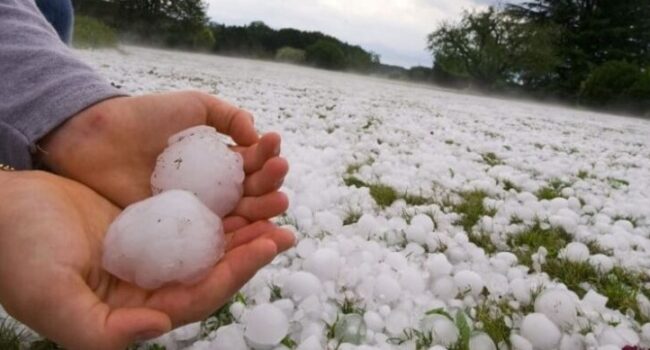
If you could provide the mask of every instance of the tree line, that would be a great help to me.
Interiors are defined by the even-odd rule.
[[[80,14],[97,18],[117,30],[122,37],[132,41],[177,48],[200,50],[226,54],[278,60],[293,63],[308,64],[327,69],[369,72],[380,63],[378,54],[364,50],[359,46],[351,45],[336,38],[319,32],[312,32],[289,29],[276,30],[259,21],[253,22],[245,26],[231,26],[210,22],[207,16],[207,3],[202,0],[85,0],[75,3],[75,10]]]
[[[483,11],[465,12],[459,21],[443,23],[428,37],[429,48],[434,56],[432,79],[440,83],[458,87],[473,87],[489,91],[520,92],[540,98],[560,100],[601,109],[630,112],[642,115],[650,115],[650,0],[536,0],[517,4],[507,4],[499,8],[491,7]]]
[[[532,0],[522,3],[510,3],[477,11],[465,11],[457,21],[441,23],[428,37],[428,47],[432,54],[432,66],[407,68],[382,64],[379,55],[325,34],[287,28],[276,30],[259,21],[241,26],[231,26],[211,22],[207,15],[207,3],[203,0],[85,0],[74,2],[77,13],[99,19],[117,31],[123,39],[157,45],[276,60],[336,70],[351,70],[399,79],[428,82],[460,89],[476,89],[491,93],[521,94],[542,99],[553,99],[595,108],[630,112],[642,115],[650,115],[650,0]]]

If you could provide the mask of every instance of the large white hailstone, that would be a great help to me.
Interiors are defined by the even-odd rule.
[[[584,262],[588,260],[590,256],[590,252],[588,247],[584,244],[580,242],[572,242],[565,247],[561,253],[562,257],[566,258],[568,261],[578,263]]]
[[[478,297],[482,291],[485,285],[483,280],[480,275],[475,272],[468,270],[458,271],[454,276],[454,281],[460,292],[463,293],[468,292],[475,297]]]
[[[254,348],[261,349],[271,348],[281,342],[287,336],[289,329],[289,321],[283,311],[271,304],[261,304],[249,311],[245,318],[245,329],[244,334],[246,338]]]
[[[402,289],[399,283],[394,278],[387,274],[383,274],[378,277],[375,282],[374,294],[379,301],[385,302],[389,303],[398,299],[401,295]]]
[[[390,335],[396,336],[402,333],[404,329],[408,328],[410,326],[410,322],[409,318],[407,314],[399,310],[395,310],[389,314],[387,318],[385,323],[386,329]]]
[[[645,344],[650,344],[650,323],[646,323],[646,324],[642,326],[641,331],[641,338],[647,343]]]
[[[369,329],[373,331],[378,332],[382,331],[384,328],[384,322],[381,316],[376,312],[372,311],[368,311],[363,314],[364,321]]]
[[[470,338],[469,345],[469,350],[498,350],[493,340],[485,333],[481,332],[477,332]]]
[[[198,337],[201,331],[201,322],[196,322],[198,323],[193,323],[176,329],[171,332],[171,335],[174,340],[181,341],[188,341],[194,339]]]
[[[535,312],[540,313],[545,315],[558,326],[563,329],[570,329],[577,323],[577,305],[576,301],[571,293],[567,291],[558,289],[552,289],[546,291],[539,295],[534,304]]]
[[[565,334],[562,338],[560,345],[559,350],[585,350],[585,345],[584,337],[580,334]]]
[[[221,220],[190,192],[173,190],[166,192],[127,207],[115,220],[109,228],[104,241],[103,268],[123,280],[147,289],[156,289],[167,283],[177,282],[192,284],[203,278],[223,255],[225,247],[225,238]]]
[[[216,335],[214,339],[210,345],[207,349],[214,350],[247,350],[249,349],[244,338],[244,334],[241,325],[235,324],[230,325],[221,327],[216,331]]]
[[[432,294],[441,300],[446,301],[456,298],[459,294],[459,290],[454,281],[450,276],[445,276],[438,279],[432,282]]]
[[[453,265],[449,261],[445,255],[440,253],[436,253],[431,255],[426,262],[426,266],[432,278],[435,279],[439,277],[446,276],[450,275],[453,269]]]
[[[314,275],[308,272],[298,271],[289,276],[285,283],[283,290],[289,296],[296,301],[300,301],[312,295],[319,295],[322,291],[322,285],[319,279]]]
[[[533,347],[531,343],[525,338],[519,335],[513,334],[510,337],[510,342],[512,346],[512,350],[533,350]]]
[[[335,280],[338,276],[341,265],[341,259],[339,253],[333,249],[323,248],[316,251],[305,260],[304,265],[305,270],[317,276],[322,281]]]
[[[611,271],[614,266],[614,262],[612,258],[606,255],[602,254],[598,254],[591,256],[588,261],[590,265],[594,267],[599,273],[605,274]]]
[[[557,349],[560,343],[562,335],[560,330],[546,315],[539,313],[532,313],[525,317],[521,325],[521,335],[529,341],[536,350],[548,350]]]
[[[448,318],[444,316],[435,314],[426,316],[420,321],[420,330],[426,333],[431,333],[437,343],[446,346],[450,346],[457,343],[459,336],[459,331],[455,324]]]
[[[243,193],[243,183],[245,176],[243,168],[243,158],[237,153],[229,149],[221,140],[215,129],[207,126],[199,126],[184,131],[171,137],[168,142],[168,146],[158,158],[156,166],[151,179],[152,189],[155,194],[174,189],[185,190],[193,193],[214,212],[222,218],[235,208]]]

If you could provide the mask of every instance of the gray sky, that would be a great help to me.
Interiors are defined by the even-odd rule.
[[[209,0],[209,14],[216,22],[234,25],[247,24],[255,20],[262,20],[268,25],[277,29],[289,27],[305,30],[314,30],[329,34],[352,44],[356,44],[380,54],[383,63],[400,65],[408,67],[418,65],[432,65],[431,55],[426,51],[426,36],[435,29],[437,24],[445,20],[455,20],[464,9],[471,9],[497,3],[497,0],[236,0]]]

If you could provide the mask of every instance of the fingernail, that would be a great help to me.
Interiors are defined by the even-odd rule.
[[[136,336],[136,340],[140,342],[145,341],[146,341],[157,338],[163,335],[163,333],[159,331],[147,331],[145,332],[140,333]]]
[[[280,154],[281,150],[281,146],[279,145],[277,145],[274,150],[274,155],[277,156]]]

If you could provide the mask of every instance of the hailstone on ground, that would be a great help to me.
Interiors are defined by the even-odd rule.
[[[242,156],[230,150],[221,140],[219,135],[213,127],[201,126],[186,130],[171,137],[168,142],[168,146],[158,158],[151,182],[154,194],[173,189],[184,190],[194,193],[202,202],[218,215],[222,217],[231,212],[236,206],[243,193],[243,183],[245,176]]]
[[[224,254],[225,239],[221,220],[190,192],[174,190],[166,192],[127,207],[115,220],[109,228],[104,243],[103,266],[107,271],[123,280],[147,289],[156,289],[167,283],[178,282],[190,284],[202,279]]]

